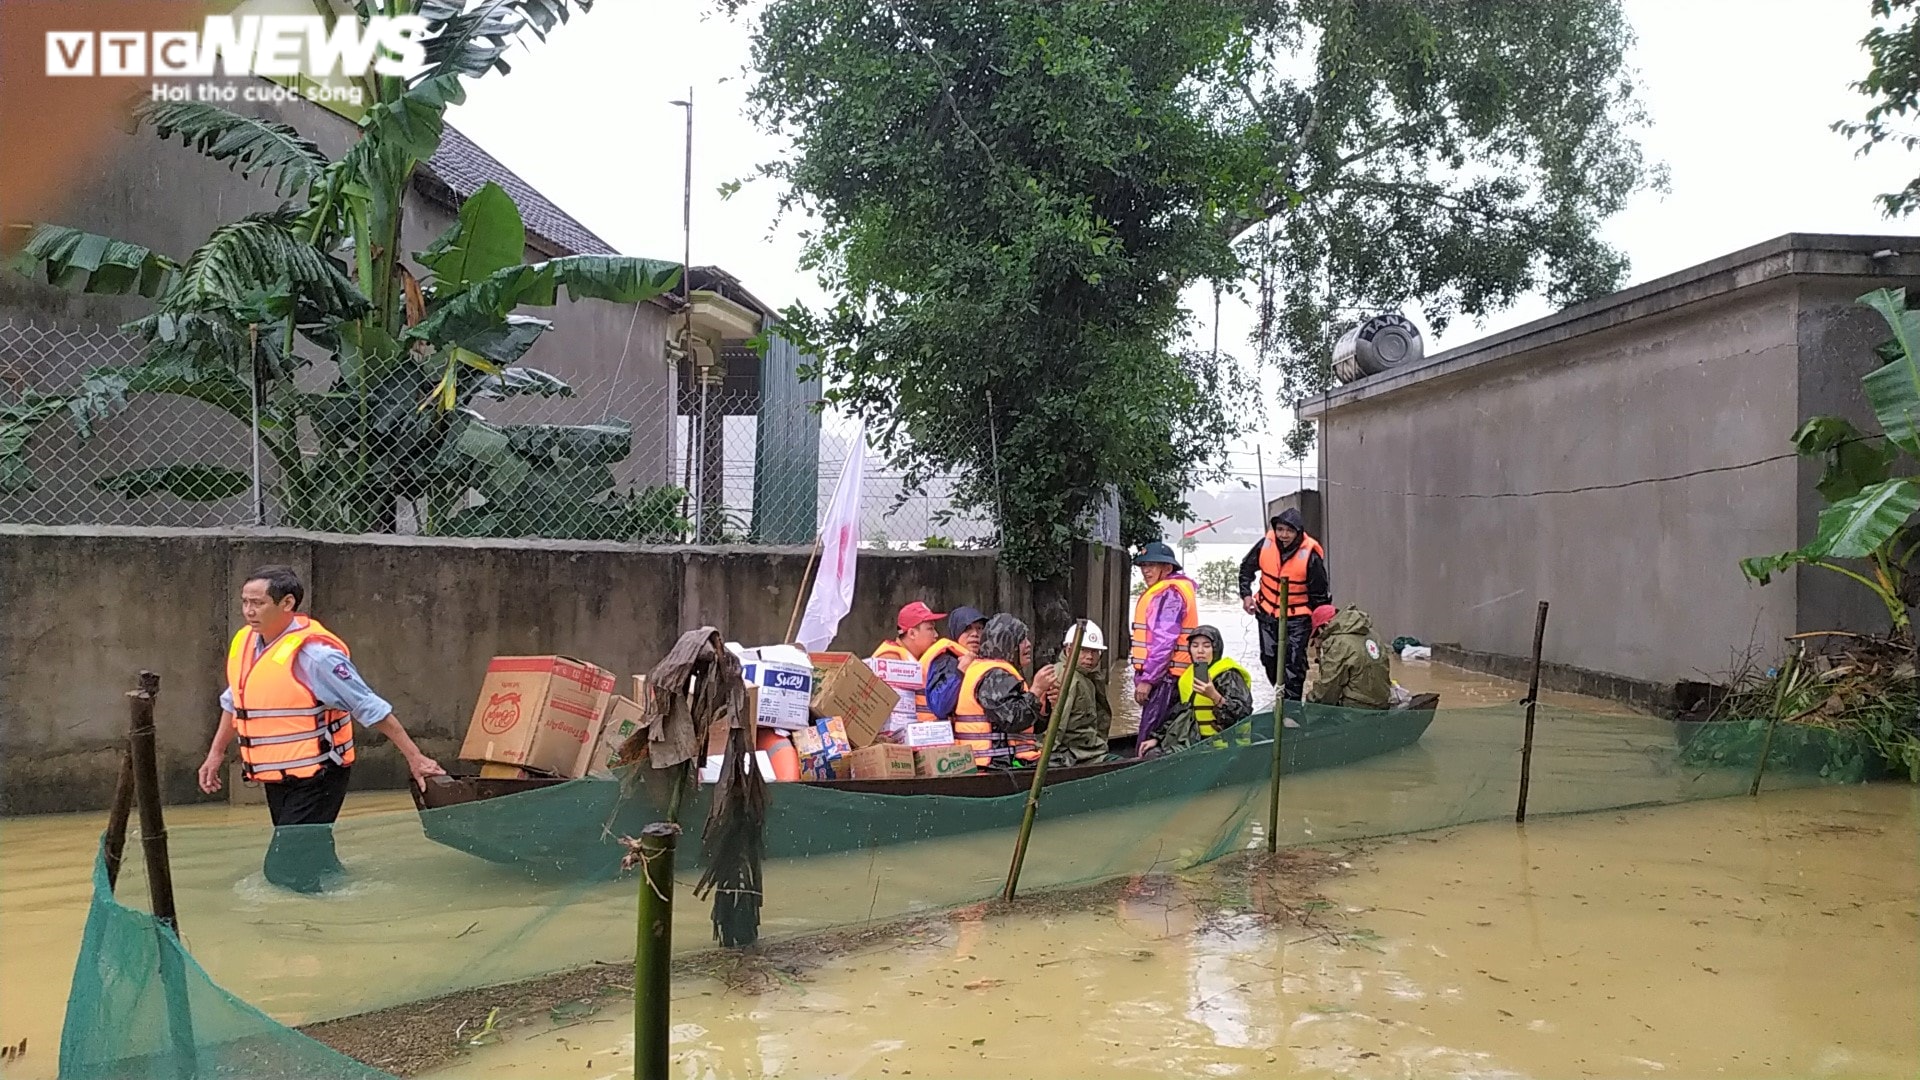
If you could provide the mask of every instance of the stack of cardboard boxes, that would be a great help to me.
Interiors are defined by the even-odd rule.
[[[757,729],[780,734],[771,740],[756,734],[758,766],[768,779],[774,779],[774,749],[791,743],[799,758],[798,780],[879,780],[960,775],[975,771],[971,753],[955,745],[951,724],[914,722],[919,667],[909,662],[861,659],[848,653],[806,653],[780,646],[738,651]],[[633,676],[632,698],[614,694],[615,676],[579,658],[551,656],[495,658],[490,665],[459,757],[481,763],[481,777],[576,777],[610,772],[619,749],[639,725],[646,688],[643,676]],[[710,745],[703,779],[710,783],[719,770],[718,747]],[[882,731],[897,732],[897,741],[879,741]]]

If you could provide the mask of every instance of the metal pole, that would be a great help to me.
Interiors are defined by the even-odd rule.
[[[1076,620],[1075,636],[1065,661],[1064,676],[1066,682],[1055,710],[1048,723],[1042,742],[1041,751],[1030,786],[1023,819],[1003,893],[1003,901],[1010,902],[1014,899],[1037,812],[1050,758],[1060,726],[1060,718],[1069,715],[1080,676],[1077,667],[1086,627],[1086,619]]]
[[[675,851],[681,827],[673,822],[655,822],[642,829],[638,847],[641,873],[639,885],[634,992],[634,1080],[670,1080],[670,1009],[674,873]]]
[[[1268,524],[1271,513],[1264,481],[1264,474],[1263,455],[1261,446],[1255,445],[1256,463],[1258,471],[1261,501],[1261,524]]]
[[[1285,717],[1287,671],[1289,647],[1287,628],[1291,596],[1291,580],[1282,576],[1280,583],[1280,595],[1278,637],[1278,668],[1280,675],[1280,684],[1277,688],[1273,712],[1274,726],[1267,838],[1267,850],[1269,854],[1277,854],[1277,845],[1280,799],[1281,775],[1283,764],[1283,734]]]
[[[264,505],[262,481],[260,445],[259,384],[260,380],[256,325],[250,329],[250,417],[251,479],[252,511],[253,525],[259,527],[264,525]]]
[[[1530,766],[1535,726],[1535,718],[1540,679],[1540,671],[1544,634],[1549,604],[1543,599],[1538,605],[1532,652],[1531,674],[1526,702],[1525,726],[1519,792],[1515,818],[1516,824],[1524,824],[1530,784]]]
[[[175,1076],[192,1077],[197,1072],[195,1040],[185,975],[178,942],[178,923],[158,777],[154,708],[160,682],[158,675],[144,670],[139,675],[139,688],[130,693],[130,757],[141,821],[142,843],[150,894],[150,908],[161,931],[158,947],[159,971],[166,1008]]]
[[[135,786],[133,761],[130,748],[123,755],[110,812],[105,838],[104,860],[110,893],[116,889],[119,872],[123,863],[127,828],[133,804]]]

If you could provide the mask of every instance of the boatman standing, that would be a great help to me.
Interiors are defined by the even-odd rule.
[[[1269,681],[1288,700],[1301,700],[1308,666],[1308,645],[1312,631],[1311,615],[1315,608],[1332,604],[1322,545],[1306,533],[1299,510],[1289,507],[1271,519],[1268,533],[1247,553],[1240,566],[1239,587],[1244,610],[1257,616],[1260,657]],[[1283,684],[1278,667],[1279,634],[1286,633],[1287,661]],[[1287,583],[1285,609],[1282,613],[1282,582]]]
[[[209,795],[220,790],[226,747],[236,740],[246,776],[263,784],[275,832],[263,868],[268,881],[299,892],[319,892],[343,874],[334,850],[331,826],[341,810],[355,756],[353,723],[380,731],[400,749],[414,782],[424,788],[428,777],[446,775],[441,766],[421,752],[393,715],[390,705],[367,686],[353,665],[346,643],[299,609],[305,594],[303,583],[289,566],[267,566],[253,573],[241,587],[241,609],[247,625],[232,639],[227,665],[228,688],[221,694],[222,717],[198,776],[200,788]]]
[[[1184,575],[1172,548],[1162,542],[1151,542],[1133,559],[1147,585],[1135,605],[1132,623],[1131,661],[1135,683],[1135,699],[1141,708],[1135,752],[1149,750],[1176,703],[1178,678],[1190,667],[1189,637],[1198,624],[1198,603],[1193,581]]]

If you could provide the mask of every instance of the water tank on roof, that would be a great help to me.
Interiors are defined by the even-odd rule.
[[[1346,332],[1335,344],[1332,355],[1334,375],[1344,384],[1415,363],[1424,356],[1423,338],[1412,322],[1398,312],[1370,317]]]

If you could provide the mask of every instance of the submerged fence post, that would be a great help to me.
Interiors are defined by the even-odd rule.
[[[670,1013],[674,864],[680,826],[672,822],[655,822],[645,827],[633,849],[641,870],[638,901],[634,994],[634,1080],[667,1080],[670,1073]]]
[[[1285,718],[1287,668],[1289,660],[1288,613],[1291,603],[1291,581],[1283,576],[1280,582],[1279,612],[1278,617],[1277,668],[1280,678],[1273,711],[1274,725],[1269,809],[1266,847],[1269,854],[1277,854],[1281,775],[1283,761],[1282,740]]]
[[[133,805],[135,787],[133,762],[130,748],[124,750],[109,816],[105,837],[104,862],[110,892],[115,891],[120,870],[123,863],[127,829]]]
[[[1541,600],[1538,605],[1532,650],[1530,682],[1526,702],[1525,725],[1519,791],[1515,818],[1516,824],[1524,824],[1530,783],[1530,765],[1534,734],[1537,699],[1539,692],[1544,633],[1549,605],[1547,601]]]
[[[1074,639],[1065,660],[1064,675],[1066,685],[1062,688],[1058,704],[1048,722],[1030,786],[1022,822],[1003,892],[1002,900],[1010,903],[1014,899],[1033,827],[1050,758],[1060,726],[1060,720],[1069,714],[1075,690],[1081,677],[1077,667],[1087,622],[1083,619],[1076,622]]]
[[[139,807],[143,853],[149,885],[152,914],[163,929],[157,950],[175,1076],[186,1078],[197,1075],[196,1046],[185,973],[178,945],[178,921],[158,775],[154,705],[161,684],[157,674],[141,670],[138,689],[131,691],[129,757],[135,797]]]

